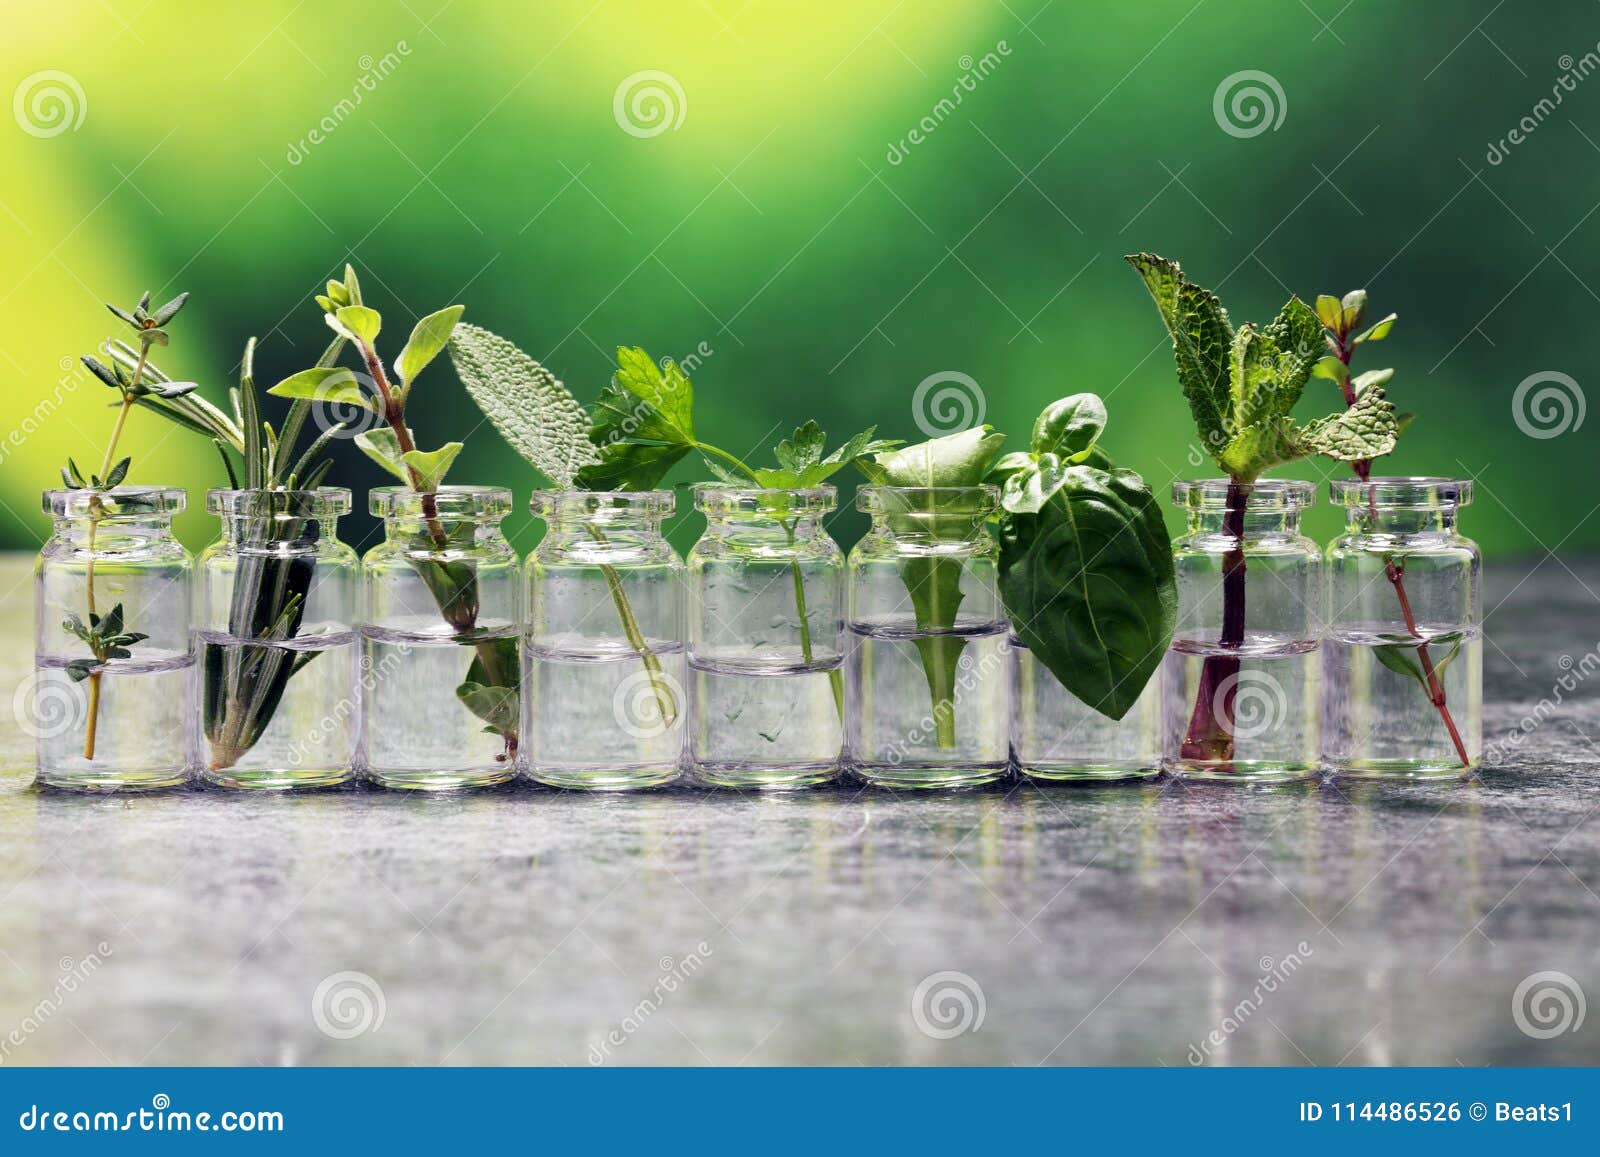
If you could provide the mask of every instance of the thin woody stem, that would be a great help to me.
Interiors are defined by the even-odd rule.
[[[1408,634],[1417,640],[1416,651],[1424,673],[1428,699],[1438,712],[1463,767],[1471,767],[1471,761],[1448,706],[1444,688],[1431,657],[1428,641],[1416,624],[1403,581],[1403,565],[1397,565],[1391,556],[1384,557],[1385,577],[1394,590]],[[1349,364],[1354,352],[1354,345],[1342,330],[1336,332],[1336,356],[1345,370],[1340,385],[1347,407],[1354,405],[1357,399],[1351,382]],[[1372,461],[1359,460],[1351,463],[1352,470],[1364,483],[1370,480]],[[1377,516],[1376,494],[1369,488],[1368,501],[1375,525]]]

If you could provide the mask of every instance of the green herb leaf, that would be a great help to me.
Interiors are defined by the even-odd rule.
[[[1130,711],[1159,665],[1174,632],[1177,598],[1171,549],[1160,508],[1147,483],[1135,472],[1063,464],[1055,455],[1042,455],[1035,469],[1017,473],[1006,483],[999,526],[1001,593],[1016,634],[1068,690],[1087,705],[1115,720]]]
[[[780,465],[776,468],[761,468],[754,471],[756,484],[768,489],[805,489],[817,486],[864,455],[897,448],[901,442],[875,439],[875,426],[860,432],[826,456],[822,454],[826,441],[826,434],[815,421],[808,421],[775,448],[775,457]],[[747,484],[750,480],[719,467],[715,473],[725,481]]]
[[[355,405],[378,413],[378,402],[364,393],[354,372],[346,367],[319,367],[302,370],[279,382],[267,391],[272,396],[323,402],[341,405]]]
[[[1397,314],[1391,313],[1364,332],[1353,339],[1353,344],[1359,344],[1370,341],[1381,341],[1387,337],[1397,319]]]
[[[1386,668],[1414,679],[1427,692],[1432,693],[1421,661],[1418,640],[1413,636],[1394,633],[1387,633],[1380,636],[1388,642],[1373,647],[1374,657]],[[1460,652],[1464,639],[1464,633],[1458,631],[1438,634],[1426,640],[1430,649],[1430,657],[1436,677],[1442,681],[1446,669]],[[1435,649],[1441,645],[1446,648],[1442,653]]]
[[[456,326],[448,346],[453,366],[470,395],[508,444],[554,485],[565,490],[573,487],[580,469],[600,461],[600,453],[588,437],[588,417],[574,397],[553,374],[511,342],[480,327],[463,323]]]
[[[381,329],[381,317],[377,311],[358,305],[347,305],[326,316],[330,327],[347,339],[370,347],[375,341]]]
[[[478,652],[456,694],[465,707],[496,732],[515,735],[520,724],[519,704],[520,652],[517,639],[498,638],[486,643],[478,643]],[[484,650],[488,650],[494,671],[485,666]]]
[[[447,345],[465,307],[460,305],[455,305],[431,314],[418,321],[398,359],[396,366],[397,373],[406,393],[416,377]]]
[[[934,488],[975,486],[981,483],[1006,437],[986,425],[904,448],[873,453],[870,466],[864,458],[856,463],[875,483],[904,487]]]
[[[691,451],[691,446],[613,442],[599,448],[599,461],[582,467],[576,475],[575,484],[578,489],[598,491],[620,490],[627,491],[644,491],[656,489],[664,476],[674,465]]]
[[[463,443],[450,442],[431,452],[412,450],[403,454],[403,461],[419,475],[417,488],[422,491],[435,491],[442,482],[450,466],[463,448]]]
[[[1365,290],[1358,289],[1347,293],[1342,300],[1339,329],[1341,333],[1348,333],[1361,323],[1366,311],[1367,297]]]
[[[411,477],[394,431],[387,427],[377,427],[354,438],[357,448],[408,486],[411,484]]]
[[[1322,325],[1329,329],[1338,331],[1342,312],[1342,304],[1339,298],[1329,295],[1323,294],[1317,296],[1315,303],[1315,312]]]
[[[1386,384],[1394,376],[1394,371],[1391,367],[1386,369],[1366,371],[1354,377],[1351,382],[1352,391],[1358,397],[1372,387]]]
[[[115,488],[123,482],[127,475],[131,465],[131,457],[123,457],[113,466],[104,483],[104,488],[109,490]]]
[[[1224,445],[1229,435],[1229,364],[1234,332],[1225,309],[1215,295],[1186,280],[1178,263],[1146,252],[1125,257],[1139,274],[1155,302],[1172,340],[1177,375],[1203,441],[1209,448]]]
[[[692,415],[693,395],[691,380],[669,359],[662,368],[641,348],[621,347],[618,351],[618,369],[595,404],[589,436],[598,445],[617,440],[650,441],[685,447],[685,452],[695,446]]]
[[[1098,395],[1086,392],[1065,397],[1054,402],[1043,410],[1033,426],[1030,447],[1034,454],[1053,454],[1065,460],[1079,460],[1086,455],[1103,432],[1107,421],[1105,405]]]
[[[1398,430],[1393,404],[1388,401],[1381,386],[1372,386],[1359,396],[1355,403],[1342,412],[1312,422],[1295,434],[1297,443],[1303,454],[1320,454],[1342,461],[1370,460],[1390,453],[1395,446]]]

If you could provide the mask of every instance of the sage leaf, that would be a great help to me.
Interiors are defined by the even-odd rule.
[[[513,343],[481,327],[465,323],[456,325],[448,346],[452,364],[471,397],[511,447],[557,488],[572,489],[580,469],[600,461],[600,453],[588,436],[589,417],[567,388],[549,371]]]
[[[460,305],[455,305],[428,315],[417,322],[397,361],[396,370],[404,389],[408,391],[415,378],[447,345],[465,307]]]
[[[1036,471],[1015,476],[1007,483],[998,530],[1002,600],[1018,636],[1068,691],[1094,710],[1119,720],[1134,706],[1167,649],[1175,626],[1177,598],[1171,549],[1158,503],[1144,480],[1134,471],[1059,464],[1046,455]]]

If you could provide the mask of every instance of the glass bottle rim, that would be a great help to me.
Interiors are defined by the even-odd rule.
[[[438,517],[451,519],[492,517],[502,518],[512,510],[512,493],[509,488],[471,485],[444,485],[431,495]],[[427,517],[423,499],[429,496],[401,486],[376,487],[369,492],[369,514],[387,519],[419,519]]]
[[[871,514],[940,515],[949,516],[986,516],[999,509],[1000,489],[992,484],[985,483],[971,486],[951,487],[907,487],[872,484],[857,489],[855,504],[857,510]]]
[[[769,517],[824,514],[837,509],[837,488],[828,484],[805,488],[765,488],[726,483],[703,483],[693,487],[694,508],[707,515]]]
[[[1312,505],[1315,500],[1316,489],[1313,483],[1299,480],[1259,479],[1249,484],[1245,510],[1251,514],[1278,513],[1297,513]],[[1226,477],[1175,481],[1172,485],[1172,501],[1175,506],[1195,511],[1222,513],[1227,510],[1229,489],[1233,485]]]
[[[337,517],[349,513],[352,508],[352,492],[345,487],[320,487],[314,490],[252,489],[213,488],[207,492],[206,509],[210,513],[225,517],[258,517],[262,516],[324,519]]]
[[[95,516],[103,520],[168,517],[182,512],[186,508],[187,494],[183,488],[154,486],[119,486],[107,491],[97,491],[90,489],[51,489],[43,492],[42,505],[43,512],[56,518],[85,519]],[[92,515],[91,506],[98,497],[100,509],[97,515]]]
[[[1474,484],[1472,480],[1437,476],[1374,476],[1365,481],[1355,478],[1330,480],[1329,497],[1333,504],[1348,508],[1376,506],[1380,508],[1433,509],[1458,507],[1471,504],[1474,497]]]
[[[534,490],[530,496],[529,509],[535,516],[547,521],[553,516],[577,517],[662,519],[676,512],[677,496],[674,490],[621,491],[554,490]]]

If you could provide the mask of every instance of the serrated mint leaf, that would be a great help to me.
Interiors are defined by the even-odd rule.
[[[1381,385],[1368,388],[1346,411],[1312,422],[1298,432],[1296,440],[1303,453],[1323,455],[1341,461],[1362,461],[1384,456],[1393,450],[1399,432],[1393,404],[1388,401]]]
[[[1303,457],[1308,453],[1299,442],[1294,425],[1289,419],[1280,417],[1244,427],[1228,442],[1216,456],[1218,463],[1229,476],[1240,481],[1252,481],[1267,470]]]
[[[453,366],[470,395],[509,445],[556,487],[570,489],[582,468],[600,461],[600,452],[588,437],[589,418],[575,398],[553,374],[510,341],[480,327],[465,322],[456,325],[448,346]]]
[[[1178,263],[1142,252],[1125,258],[1139,274],[1155,302],[1173,342],[1173,351],[1180,385],[1189,404],[1203,442],[1208,446],[1222,445],[1228,437],[1229,391],[1229,358],[1234,333],[1226,311],[1215,295],[1186,280]]]

